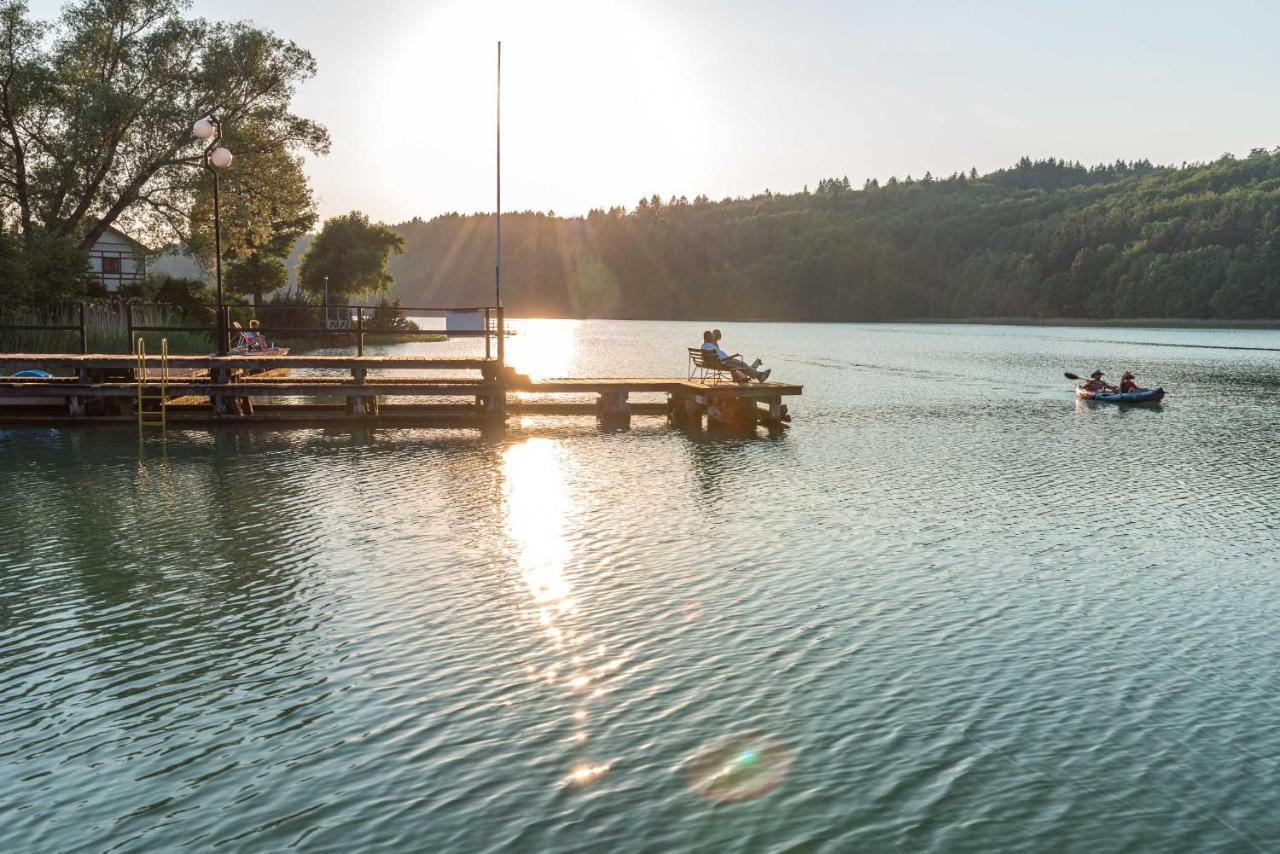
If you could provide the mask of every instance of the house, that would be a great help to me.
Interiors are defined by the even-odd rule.
[[[93,274],[99,277],[106,290],[110,292],[119,291],[122,285],[141,283],[146,277],[146,258],[148,250],[145,246],[111,225],[89,251],[90,268]]]

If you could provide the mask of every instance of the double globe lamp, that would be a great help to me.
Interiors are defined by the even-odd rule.
[[[192,129],[193,136],[206,143],[203,158],[203,166],[210,171],[213,177],[214,222],[218,350],[219,355],[226,355],[228,350],[226,314],[223,299],[221,263],[219,192],[219,171],[230,167],[233,160],[232,152],[221,145],[221,124],[215,117],[210,116],[196,121]]]

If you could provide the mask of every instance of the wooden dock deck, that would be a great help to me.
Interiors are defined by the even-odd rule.
[[[501,421],[509,414],[594,415],[606,422],[626,421],[634,414],[666,414],[675,424],[700,426],[705,418],[713,425],[782,427],[791,419],[782,398],[802,394],[802,386],[774,381],[763,383],[705,382],[683,378],[560,378],[532,380],[493,359],[415,356],[252,355],[147,357],[141,383],[136,356],[108,354],[0,354],[0,372],[38,369],[54,375],[48,378],[0,377],[0,421],[13,423],[106,422],[135,419],[147,400],[165,400],[166,418],[179,422],[359,420],[379,423]],[[561,399],[594,395],[594,402]],[[633,393],[659,400],[631,401]],[[432,403],[412,402],[414,398],[429,399]]]

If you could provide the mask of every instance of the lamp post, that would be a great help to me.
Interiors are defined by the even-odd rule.
[[[213,182],[217,316],[218,356],[227,355],[228,349],[226,315],[223,298],[221,264],[219,194],[219,170],[229,168],[233,159],[232,153],[221,145],[221,125],[216,117],[210,116],[194,122],[192,133],[194,137],[206,142],[203,158],[203,165],[212,174]]]

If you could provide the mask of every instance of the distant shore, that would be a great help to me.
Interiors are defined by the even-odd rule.
[[[1280,319],[1240,320],[1216,319],[1160,319],[1156,318],[1122,319],[1004,317],[944,318],[911,318],[888,320],[811,320],[725,317],[713,319],[701,318],[578,317],[552,318],[534,315],[518,315],[507,312],[507,320],[539,319],[651,321],[699,324],[710,328],[719,324],[746,323],[819,323],[884,325],[907,324],[937,325],[958,324],[972,325],[1102,327],[1181,328],[1258,329],[1280,329]]]
[[[1280,329],[1280,319],[1255,320],[1199,319],[1093,319],[1071,318],[998,318],[933,319],[916,319],[896,321],[882,321],[888,323],[950,324],[1041,326],[1183,328],[1276,329]]]

